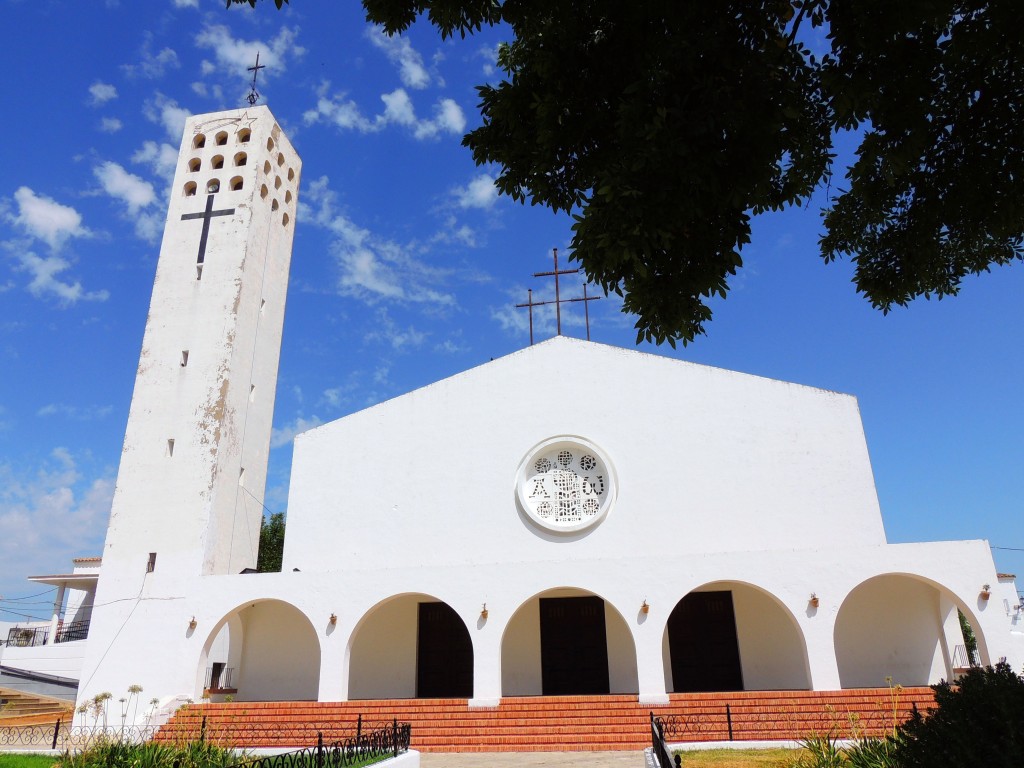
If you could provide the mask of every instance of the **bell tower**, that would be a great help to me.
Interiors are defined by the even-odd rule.
[[[138,584],[143,573],[159,571],[189,576],[237,573],[256,565],[274,402],[301,167],[301,161],[267,107],[255,107],[193,116],[187,120],[174,178],[104,550],[100,590]]]

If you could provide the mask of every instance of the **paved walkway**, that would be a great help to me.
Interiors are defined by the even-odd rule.
[[[481,753],[421,753],[420,760],[422,768],[567,768],[576,766],[590,768],[645,768],[644,754],[642,750],[618,752],[612,751],[567,752]]]

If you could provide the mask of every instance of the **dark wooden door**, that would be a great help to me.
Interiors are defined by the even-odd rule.
[[[420,603],[418,618],[417,666],[417,698],[470,698],[473,694],[473,654],[471,638],[462,620],[454,610],[445,603]]]
[[[605,694],[609,692],[609,676],[604,601],[598,597],[573,597],[569,598],[540,598],[541,657],[542,661],[542,691],[544,695],[587,694]]]
[[[736,691],[743,689],[742,675],[732,595],[730,591],[689,593],[674,609],[668,620],[668,628],[674,692]]]

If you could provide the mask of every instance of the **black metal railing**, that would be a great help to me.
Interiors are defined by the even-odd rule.
[[[28,628],[16,627],[10,629],[8,634],[7,643],[8,647],[28,647],[41,646],[46,644],[48,638],[49,632],[48,628]]]
[[[377,758],[382,759],[394,757],[408,751],[411,739],[411,724],[393,722],[389,725],[364,733],[358,731],[356,736],[331,744],[325,744],[322,733],[318,734],[316,746],[282,754],[253,758],[237,764],[234,768],[343,768]]]
[[[220,668],[218,676],[214,677],[214,668],[212,666],[206,668],[204,687],[206,689],[213,690],[234,689],[234,676],[235,668],[227,667]]]
[[[665,728],[661,718],[655,717],[651,711],[650,718],[652,750],[660,768],[679,768],[681,765],[681,758],[677,753],[674,758],[668,748],[665,738]]]
[[[47,724],[15,726],[0,726],[0,746],[47,748],[73,752],[82,750],[97,742],[121,741],[131,743],[140,743],[151,739],[158,729],[154,726],[73,726],[70,720],[59,719],[55,723]]]
[[[56,643],[62,643],[83,640],[87,639],[90,623],[89,619],[75,622],[62,623],[58,628],[55,640]]]

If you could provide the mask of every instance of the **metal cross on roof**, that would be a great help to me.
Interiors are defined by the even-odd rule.
[[[260,96],[256,88],[257,77],[259,70],[265,68],[265,65],[259,65],[259,52],[258,50],[256,57],[256,62],[254,66],[247,68],[247,71],[253,71],[253,78],[251,86],[251,90],[247,98],[248,103],[252,106],[259,100]]]
[[[528,292],[528,302],[515,305],[519,308],[527,307],[529,312],[530,338],[530,344],[534,344],[533,333],[533,307],[554,304],[556,308],[556,325],[557,335],[561,335],[561,316],[560,309],[562,303],[584,302],[587,340],[590,341],[589,308],[589,302],[600,299],[600,296],[587,296],[587,283],[583,283],[583,297],[579,297],[567,299],[562,299],[560,295],[560,286],[559,275],[579,273],[579,269],[565,270],[558,270],[558,248],[553,249],[554,271],[533,273],[535,277],[555,276],[555,299],[538,302],[533,301],[531,288]]]

